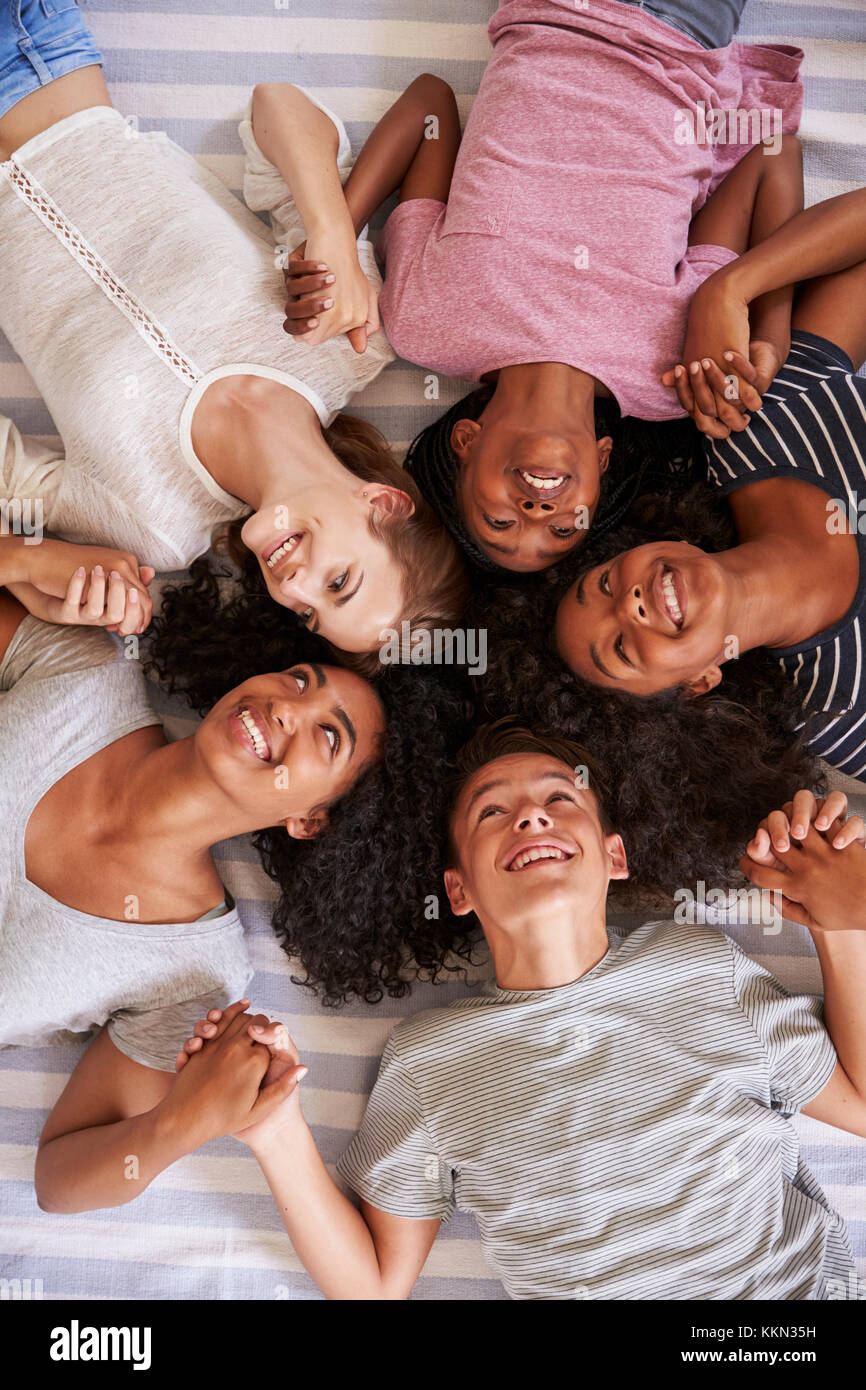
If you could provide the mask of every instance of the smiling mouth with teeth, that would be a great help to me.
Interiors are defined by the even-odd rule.
[[[552,477],[543,477],[521,468],[518,472],[522,478],[528,485],[541,492],[551,490],[558,487],[565,482],[569,475],[565,474]]]
[[[269,569],[273,569],[284,559],[291,555],[297,547],[303,536],[304,532],[298,532],[288,537],[269,553],[265,552],[265,562]]]
[[[562,862],[569,860],[572,856],[559,848],[551,845],[536,845],[523,850],[514,857],[507,866],[507,871],[512,872],[522,871],[531,864],[545,860],[550,860]]]
[[[267,740],[248,707],[243,707],[237,711],[236,717],[243,730],[247,733],[252,743],[257,757],[263,761],[269,761],[270,755],[270,748]]]
[[[662,573],[661,589],[667,614],[677,628],[681,628],[683,623],[683,615],[678,601],[673,573],[665,567]]]

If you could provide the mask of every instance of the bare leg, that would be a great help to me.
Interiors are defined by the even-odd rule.
[[[28,140],[67,116],[94,106],[113,106],[99,64],[91,64],[60,77],[31,93],[12,106],[0,120],[0,159],[8,159],[11,154]]]

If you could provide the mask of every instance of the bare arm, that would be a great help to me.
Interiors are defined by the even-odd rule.
[[[252,103],[252,122],[255,139],[264,156],[280,171],[294,199],[309,239],[323,230],[340,235],[351,245],[355,239],[336,162],[338,136],[334,123],[298,87],[285,83],[266,83],[255,86]]]
[[[377,124],[364,146],[342,190],[356,236],[374,211],[399,187],[401,202],[423,197],[446,202],[460,139],[459,118],[454,94],[448,84],[431,74],[423,74],[411,84]],[[286,276],[289,295],[284,326],[287,333],[316,342],[322,316],[343,274],[333,266],[325,253],[319,258],[308,243],[287,268]]]
[[[713,287],[722,272],[716,272],[696,292],[691,303],[681,365],[663,374],[663,383],[676,389],[680,402],[703,432],[719,439],[747,427],[746,410],[760,408],[761,396],[789,352],[793,281],[758,297],[747,312],[731,313],[718,299]],[[767,157],[760,146],[749,152],[733,169],[691,223],[689,244],[717,244],[742,254],[771,237],[803,207],[802,152],[798,138],[785,135],[778,154]],[[755,372],[738,372],[738,363],[722,366],[725,351],[735,350],[744,362],[754,364]],[[701,370],[701,363],[712,362],[713,370]]]
[[[226,1009],[227,1027],[205,1056],[193,1058],[180,1076],[148,1068],[127,1058],[102,1031],[80,1061],[48,1119],[40,1139],[35,1176],[37,1198],[43,1210],[67,1213],[123,1205],[143,1191],[164,1168],[210,1139],[230,1132],[265,1115],[284,1098],[276,1086],[266,1096],[258,1090],[269,1063],[269,1053],[248,1035],[249,1016],[243,1013],[246,999]],[[263,1015],[255,1021],[267,1023]]]
[[[743,255],[764,243],[803,209],[802,145],[796,136],[783,136],[778,154],[767,156],[761,146],[755,147],[731,171],[693,220],[689,237],[690,244],[709,243],[726,247]],[[779,363],[785,361],[790,345],[791,310],[794,284],[793,278],[755,299],[751,306],[749,320],[749,337],[772,344]]]
[[[792,317],[793,326],[824,336],[848,353],[857,367],[866,356],[866,188],[825,201],[797,215],[738,260],[709,276],[695,296],[689,318],[715,325],[715,338],[725,337],[731,366],[746,383],[742,395],[749,409],[760,408],[760,393],[770,383],[750,368],[748,352],[743,351],[742,340],[749,336],[749,323],[758,302],[771,302],[778,290],[806,279]],[[719,358],[709,353],[700,361],[712,364],[706,369],[663,374],[663,382],[676,388],[680,402],[704,432],[723,439],[730,431],[720,411],[718,420],[710,417],[707,402],[714,392],[717,405],[725,386]],[[750,399],[750,391],[757,390],[757,400]]]
[[[365,1203],[359,1212],[335,1185],[319,1155],[309,1129],[300,1114],[265,1141],[250,1143],[269,1185],[294,1250],[320,1289],[331,1299],[406,1300],[424,1264],[439,1227],[439,1220],[412,1220],[389,1215]]]
[[[357,233],[374,211],[399,187],[401,202],[419,198],[447,201],[460,138],[460,124],[454,93],[448,84],[432,74],[421,74],[403,93],[378,123],[364,145],[346,184],[344,192]]]
[[[808,280],[797,302],[793,319],[794,325],[828,338],[850,356],[856,368],[866,357],[866,187],[822,202],[799,214],[759,246],[748,252],[739,262],[719,272],[718,297],[748,306],[784,285]]]
[[[738,262],[718,273],[720,277],[733,280],[743,298],[750,303],[760,296],[784,285],[846,270],[866,259],[866,187],[818,203],[789,221],[771,237],[748,252]]]
[[[756,303],[799,281],[806,281],[796,305],[793,318],[794,325],[828,338],[848,353],[857,367],[866,357],[866,188],[824,201],[792,218],[759,245],[709,278],[699,292],[707,301],[707,311],[724,320],[753,314]]]
[[[322,1291],[331,1299],[398,1300],[407,1298],[422,1268],[440,1225],[439,1219],[407,1219],[389,1215],[363,1202],[359,1212],[331,1179],[302,1114],[298,1084],[306,1072],[284,1024],[264,1022],[266,1026],[250,1032],[270,1051],[271,1061],[261,1089],[263,1098],[284,1087],[284,1095],[261,1122],[248,1124],[234,1134],[253,1151],[266,1178],[295,1251]],[[230,1011],[213,1010],[195,1025],[194,1036],[187,1040],[177,1063],[183,1075],[192,1059],[215,1046],[223,1034]]]
[[[866,857],[862,821],[856,817],[847,822],[837,808],[844,795],[835,791],[826,803],[816,802],[809,792],[798,792],[793,804],[773,813],[759,829],[739,865],[749,880],[762,888],[781,892],[784,916],[809,927],[824,976],[824,1021],[839,1061],[827,1085],[804,1110],[805,1114],[866,1138]],[[800,829],[788,833],[788,823]]]
[[[291,192],[306,230],[305,254],[314,272],[317,265],[324,265],[331,276],[328,286],[317,276],[316,285],[325,292],[305,306],[300,318],[292,311],[299,306],[290,296],[284,329],[314,346],[345,333],[355,351],[364,353],[368,336],[379,327],[376,296],[359,263],[355,234],[337,166],[338,136],[333,121],[309,100],[305,93],[289,83],[259,84],[253,92],[252,121],[255,138],[263,154],[279,170]]]
[[[38,1202],[43,1211],[76,1212],[125,1204],[145,1189],[157,1174],[187,1151],[176,1135],[160,1126],[159,1104],[169,1092],[174,1079],[170,1074],[153,1070],[132,1061],[115,1047],[104,1030],[81,1059],[44,1126],[36,1159],[35,1182]]]
[[[0,587],[29,581],[31,572],[30,557],[28,553],[33,547],[28,545],[24,536],[6,535],[0,538]]]
[[[812,935],[821,966],[824,985],[824,1011],[825,1023],[839,1059],[836,1068],[827,1085],[804,1110],[804,1114],[866,1138],[866,994],[866,922],[857,930],[853,911],[850,930],[841,931],[813,931]],[[866,872],[862,876],[861,894],[866,888]],[[858,846],[861,855],[866,860],[866,851]]]

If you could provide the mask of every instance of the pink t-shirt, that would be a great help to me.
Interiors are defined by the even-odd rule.
[[[708,143],[702,124],[712,129],[713,112],[758,109],[782,113],[763,133],[796,132],[802,104],[799,49],[735,44],[711,52],[652,16],[614,0],[593,0],[586,11],[569,0],[503,0],[488,29],[494,49],[464,133],[447,205],[427,198],[404,202],[390,216],[380,246],[387,268],[380,308],[388,337],[400,356],[443,374],[473,381],[503,366],[538,361],[565,362],[592,374],[611,390],[624,414],[659,420],[683,414],[674,392],[662,387],[658,378],[682,353],[689,300],[704,278],[736,256],[720,246],[687,247],[689,222],[721,179],[762,133],[724,122],[724,134],[745,143]]]

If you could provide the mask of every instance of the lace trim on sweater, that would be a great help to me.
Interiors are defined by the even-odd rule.
[[[190,386],[195,386],[204,373],[174,344],[166,331],[140,303],[104,262],[35,180],[13,158],[0,166],[20,197],[66,248],[104,293],[127,318],[153,350],[177,376]]]

